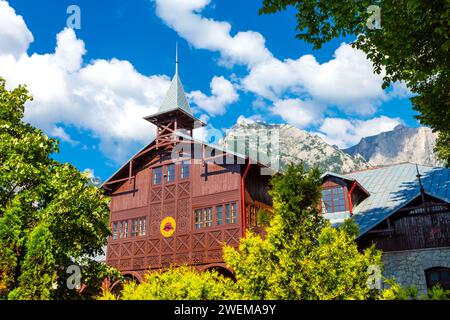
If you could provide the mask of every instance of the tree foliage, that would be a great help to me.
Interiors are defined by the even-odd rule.
[[[101,190],[89,184],[89,179],[70,164],[62,164],[52,159],[51,155],[58,152],[58,143],[30,125],[23,122],[25,103],[32,98],[23,85],[9,92],[4,80],[0,78],[0,240],[2,244],[0,248],[0,298],[27,299],[48,299],[59,296],[70,297],[76,296],[76,291],[66,289],[66,268],[73,264],[89,263],[89,257],[102,254],[102,248],[110,232],[108,226],[108,199]]]
[[[110,291],[105,290],[99,299],[104,300],[114,300],[118,299],[129,300],[222,300],[239,299],[239,294],[233,281],[220,275],[215,271],[205,271],[200,273],[191,267],[181,266],[181,267],[147,273],[145,281],[139,285],[134,282],[126,282],[120,296],[114,296]]]
[[[430,126],[434,130],[440,132],[439,139],[441,145],[437,149],[441,158],[450,163],[449,151],[450,117],[450,44],[450,2],[446,0],[384,0],[380,1],[370,0],[347,1],[297,0],[263,0],[263,6],[259,13],[268,14],[286,10],[289,5],[297,8],[297,37],[313,45],[317,49],[327,42],[340,36],[357,35],[357,39],[351,44],[356,48],[361,49],[373,63],[376,73],[385,72],[383,88],[388,87],[392,82],[404,81],[415,95],[411,100],[415,109],[420,113],[418,117],[422,124]],[[373,4],[380,8],[380,28],[374,28],[366,21],[373,21]]]
[[[307,172],[303,169],[303,164],[289,166],[284,176],[277,176],[272,179],[273,212],[266,238],[250,233],[246,239],[241,239],[239,250],[229,247],[225,247],[225,261],[235,272],[239,289],[245,299],[365,299],[375,296],[366,283],[370,275],[367,271],[370,265],[381,267],[381,252],[371,248],[359,253],[355,239],[357,226],[351,221],[347,221],[341,228],[333,228],[320,216],[319,203],[321,196],[321,180],[319,171],[315,169]]]

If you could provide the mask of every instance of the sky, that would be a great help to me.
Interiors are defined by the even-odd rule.
[[[374,74],[372,66],[363,53],[351,47],[352,36],[333,40],[316,51],[312,46],[295,38],[295,10],[269,15],[258,15],[262,0],[233,1],[217,0],[57,0],[0,0],[0,77],[6,78],[8,90],[25,83],[35,99],[26,105],[25,120],[60,141],[60,153],[54,157],[63,162],[70,162],[82,171],[87,170],[104,181],[135,153],[155,138],[155,127],[142,118],[156,112],[165,95],[175,70],[175,43],[179,44],[179,75],[195,115],[208,124],[208,129],[217,129],[224,133],[239,121],[263,121],[269,123],[287,123],[320,136],[329,143],[344,148],[357,144],[361,138],[391,130],[399,124],[415,127],[419,126],[409,100],[410,93],[404,84],[396,83],[386,90],[381,90],[382,76]]]

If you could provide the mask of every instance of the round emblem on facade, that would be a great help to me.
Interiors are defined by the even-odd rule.
[[[174,218],[172,217],[167,217],[162,220],[160,227],[161,234],[165,237],[170,237],[175,232],[176,226],[176,222]]]

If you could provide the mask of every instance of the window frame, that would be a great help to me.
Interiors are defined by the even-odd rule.
[[[176,167],[174,163],[170,163],[165,165],[165,172],[166,174],[165,179],[165,183],[174,183],[176,180]]]
[[[163,177],[163,166],[152,167],[152,183],[154,186],[163,184],[162,183]],[[156,178],[159,178],[157,182],[156,179]]]
[[[180,164],[180,180],[186,180],[190,178],[190,161],[188,160],[182,160]]]
[[[322,214],[344,212],[348,211],[348,205],[346,199],[346,187],[339,185],[336,186],[328,187],[322,189],[322,194],[321,201],[322,209],[321,207]]]

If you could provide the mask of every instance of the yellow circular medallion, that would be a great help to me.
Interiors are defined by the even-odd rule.
[[[160,226],[160,230],[161,234],[165,237],[170,237],[175,232],[176,226],[176,222],[174,218],[169,216],[163,219]]]

